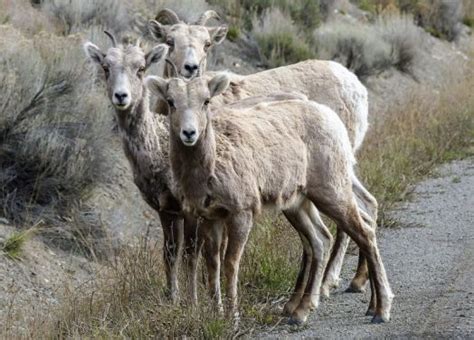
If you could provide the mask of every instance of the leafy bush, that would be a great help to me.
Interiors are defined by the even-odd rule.
[[[277,8],[273,8],[265,12],[261,20],[259,20],[255,17],[253,21],[253,28],[252,32],[258,43],[262,54],[270,67],[275,67],[312,58],[313,54],[308,44],[301,37],[298,30],[289,17],[285,15]]]
[[[102,176],[105,164],[103,150],[108,138],[110,129],[108,105],[103,96],[97,94],[93,80],[84,69],[85,63],[80,49],[81,41],[79,37],[61,38],[43,34],[37,35],[34,40],[27,39],[13,29],[6,27],[0,27],[0,47],[2,54],[0,58],[0,86],[3,94],[0,98],[0,206],[0,214],[17,223],[39,219],[54,220],[82,197],[90,186],[97,182]]]

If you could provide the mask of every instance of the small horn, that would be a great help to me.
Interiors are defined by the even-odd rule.
[[[166,58],[165,60],[167,64],[171,66],[173,70],[174,74],[169,77],[179,77],[179,73],[176,66],[170,59]]]
[[[180,22],[181,21],[178,16],[175,12],[169,9],[162,9],[157,15],[155,19],[156,21],[160,22],[163,20],[167,20],[168,24],[176,24]]]
[[[212,10],[208,10],[201,14],[201,15],[195,23],[195,25],[199,25],[204,26],[207,22],[209,20],[213,18],[219,21],[221,20],[220,16],[218,15],[216,11]]]
[[[115,37],[109,32],[105,30],[104,29],[104,33],[111,39],[113,47],[117,47],[117,43]]]

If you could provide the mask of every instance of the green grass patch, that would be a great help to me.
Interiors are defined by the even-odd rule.
[[[13,232],[5,241],[0,244],[1,249],[4,254],[11,259],[16,260],[21,259],[24,249],[25,244],[29,241],[34,234],[34,229],[33,228],[26,230]]]

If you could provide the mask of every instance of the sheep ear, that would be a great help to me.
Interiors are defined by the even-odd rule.
[[[225,25],[218,27],[208,28],[209,33],[211,37],[212,42],[217,45],[218,44],[222,43],[225,39],[228,31],[228,27]]]
[[[208,82],[208,86],[210,93],[210,97],[214,97],[224,92],[227,88],[229,86],[230,80],[227,74],[223,73],[225,74],[219,74],[217,75]]]
[[[160,77],[156,76],[147,76],[145,80],[146,86],[149,88],[151,92],[159,98],[165,100],[167,99],[168,85],[168,80],[166,80]]]
[[[86,54],[91,60],[99,64],[102,64],[105,57],[105,54],[101,51],[99,47],[90,42],[86,42],[83,47]]]
[[[148,23],[149,29],[151,34],[155,39],[159,41],[163,41],[166,37],[168,32],[167,26],[160,24],[158,21],[154,20],[150,20]]]
[[[155,46],[147,53],[145,57],[146,63],[146,68],[148,68],[151,64],[156,63],[160,61],[167,55],[169,47],[168,46],[164,44],[160,44],[160,45]]]

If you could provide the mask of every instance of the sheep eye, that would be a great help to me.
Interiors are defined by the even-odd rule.
[[[209,41],[207,41],[204,46],[204,50],[206,51],[210,48],[211,44]]]
[[[138,75],[141,76],[143,75],[145,71],[145,67],[140,67],[137,72]]]
[[[168,100],[167,98],[167,102],[170,108],[174,108],[175,107],[174,102],[173,100],[169,98]]]
[[[174,40],[170,38],[166,40],[166,44],[170,47],[174,47]]]
[[[210,102],[210,99],[206,99],[204,102],[204,106],[208,106]]]

